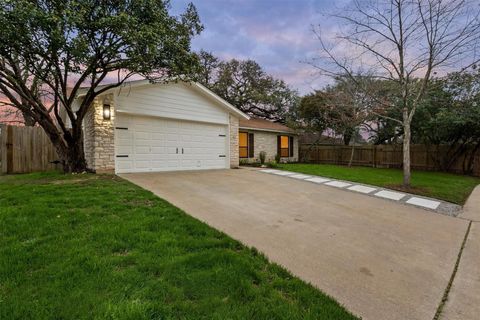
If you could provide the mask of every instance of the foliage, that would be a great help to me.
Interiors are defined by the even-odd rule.
[[[333,135],[343,137],[345,146],[355,141],[361,130],[367,127],[367,123],[371,120],[370,110],[374,108],[375,104],[363,91],[357,89],[356,87],[348,77],[338,77],[333,85],[326,86],[324,90],[319,90],[303,97],[299,105],[295,110],[294,115],[299,123],[303,124],[303,129],[309,132],[316,132],[321,133],[327,130],[333,133]],[[368,81],[368,79],[361,79],[358,77],[355,81]]]
[[[153,194],[117,177],[106,175],[63,175],[54,173],[0,176],[0,319],[252,319],[356,319],[334,300],[267,260],[264,256],[197,220]]]
[[[280,163],[281,161],[281,155],[280,154],[276,154],[275,157],[275,161],[276,163]]]
[[[262,163],[262,166],[265,162],[266,158],[266,153],[265,151],[261,151],[259,155],[261,165]]]
[[[397,169],[388,169],[364,167],[350,167],[334,165],[320,164],[280,164],[279,168],[289,171],[355,182],[393,189],[398,188],[402,191],[404,191],[401,185],[402,181],[402,171]],[[412,188],[409,192],[429,197],[440,199],[463,205],[476,185],[480,184],[480,179],[474,177],[458,175],[440,172],[424,171],[413,171],[412,178]]]
[[[293,108],[298,101],[298,97],[297,92],[289,88],[283,80],[276,79],[264,71],[259,64],[252,60],[241,61],[234,59],[227,61],[221,61],[210,53],[202,51],[199,54],[201,71],[198,77],[199,81],[214,92],[240,110],[250,115],[257,117],[281,122],[285,122],[287,117],[287,113]]]
[[[419,104],[416,115],[411,124],[413,142],[433,146],[448,145],[450,149],[437,165],[441,169],[448,170],[452,164],[460,158],[464,156],[464,173],[471,173],[475,153],[480,147],[480,72],[475,68],[468,71],[451,73],[441,78],[434,79],[428,89],[425,96]],[[398,142],[403,132],[402,126],[380,115],[374,119],[370,125],[374,134],[371,138],[375,144]],[[388,109],[387,117],[396,117],[401,114],[401,108],[397,107]],[[396,93],[389,88],[389,95],[394,97]],[[387,88],[386,83],[381,84]]]
[[[424,102],[419,109],[419,115],[418,120],[412,124],[414,134],[413,139],[420,142],[436,145],[450,145],[448,154],[439,165],[446,170],[460,157],[464,156],[464,173],[472,173],[474,156],[480,148],[480,72],[474,69],[471,73],[453,73],[436,81]]]
[[[278,163],[275,159],[274,161],[271,161],[266,164],[268,168],[278,168]]]
[[[134,75],[157,81],[183,76],[187,77],[198,71],[196,55],[190,53],[190,42],[192,37],[200,32],[202,28],[195,7],[190,4],[182,15],[177,17],[169,15],[169,3],[161,0],[122,1],[70,0],[62,1],[40,0],[0,0],[0,92],[8,99],[4,103],[16,108],[41,126],[46,132],[64,163],[66,171],[84,171],[86,166],[83,149],[82,134],[83,119],[94,99],[102,93],[119,86]],[[77,107],[73,104],[83,86],[87,86],[86,95]],[[61,108],[65,110],[71,128],[66,127]]]

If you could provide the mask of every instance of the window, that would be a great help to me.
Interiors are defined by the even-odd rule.
[[[244,132],[239,132],[239,157],[242,158],[248,158],[248,133]]]
[[[277,137],[277,151],[281,158],[282,157],[293,157],[293,137],[287,136],[283,136],[283,135]]]
[[[252,133],[243,132],[239,132],[239,157],[242,158],[254,158],[254,134]]]
[[[281,136],[280,143],[280,156],[283,157],[289,157],[289,137],[287,136]]]

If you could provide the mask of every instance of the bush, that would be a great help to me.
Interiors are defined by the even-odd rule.
[[[266,163],[267,167],[272,168],[277,168],[278,166],[276,161],[270,161],[272,162],[268,162],[267,165]]]
[[[281,158],[280,154],[276,154],[275,157],[275,159],[276,163],[280,163]]]
[[[261,165],[262,163],[262,166],[265,162],[266,157],[266,153],[265,151],[261,151],[259,155]]]

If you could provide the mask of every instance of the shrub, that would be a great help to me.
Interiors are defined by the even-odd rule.
[[[261,151],[259,155],[260,159],[260,163],[263,165],[265,162],[266,157],[266,153],[265,151]]]
[[[275,159],[276,163],[280,163],[281,158],[280,154],[276,154],[275,157]]]
[[[276,161],[270,161],[272,162],[268,162],[267,165],[266,163],[267,167],[272,168],[277,168],[278,166]]]

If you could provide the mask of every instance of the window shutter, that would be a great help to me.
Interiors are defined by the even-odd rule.
[[[281,136],[277,136],[277,153],[279,157],[281,154]]]
[[[293,146],[294,144],[294,140],[292,136],[290,136],[289,139],[289,156],[292,157],[294,156],[294,150]]]
[[[248,157],[250,158],[254,158],[254,135],[253,133],[249,133],[248,136],[248,149],[249,147],[248,153],[249,151]]]

